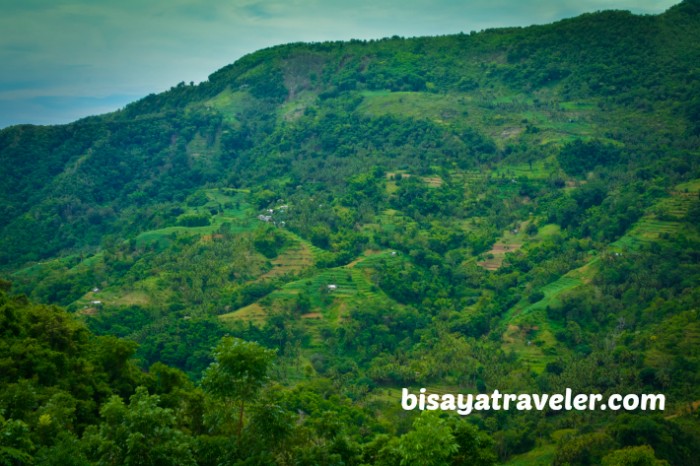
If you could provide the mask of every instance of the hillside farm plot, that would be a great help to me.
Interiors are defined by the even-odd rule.
[[[286,249],[274,259],[270,261],[273,267],[270,271],[266,272],[261,278],[272,278],[289,274],[297,273],[307,268],[311,267],[314,263],[313,255],[306,245],[302,243],[296,243]]]
[[[663,241],[672,236],[688,232],[683,223],[693,202],[697,199],[700,192],[700,180],[694,180],[689,182],[677,185],[671,192],[669,196],[658,201],[655,205],[648,209],[644,216],[622,237],[611,244],[611,250],[620,252],[626,249],[636,249],[642,244],[647,244],[654,241]]]
[[[209,189],[204,191],[207,200],[203,205],[189,208],[183,215],[192,214],[203,214],[209,216],[209,224],[201,226],[189,226],[177,225],[143,232],[136,237],[136,244],[138,248],[150,245],[155,245],[159,248],[167,247],[175,240],[178,235],[195,236],[211,235],[226,224],[229,231],[233,233],[250,231],[255,227],[254,210],[247,201],[247,193],[239,190],[225,189]]]
[[[495,271],[501,267],[505,259],[507,253],[514,252],[521,248],[526,240],[526,235],[523,231],[528,222],[524,221],[519,224],[518,228],[504,232],[500,239],[493,245],[491,249],[484,254],[484,259],[477,262],[477,265],[491,271]]]
[[[369,275],[372,268],[396,261],[404,260],[394,251],[367,251],[364,255],[345,266],[319,270],[310,276],[284,284],[265,297],[253,304],[220,316],[223,322],[239,320],[256,324],[264,324],[268,309],[275,301],[284,301],[297,300],[302,295],[308,298],[311,308],[301,316],[305,327],[312,333],[316,321],[322,320],[339,324],[347,315],[348,307],[357,302],[369,299],[374,302],[394,303],[389,297],[370,281]],[[302,248],[312,248],[314,247],[300,242]],[[261,278],[270,278],[270,272]],[[289,264],[280,267],[291,267]],[[306,255],[304,260],[309,260]],[[295,248],[291,251],[299,251]]]
[[[507,319],[508,324],[503,335],[504,350],[513,351],[517,354],[520,361],[536,373],[542,373],[547,363],[556,359],[554,355],[557,342],[554,333],[557,326],[548,319],[545,310],[546,304],[552,301],[560,293],[579,285],[578,282],[568,279],[564,280],[560,279],[544,288],[545,298],[539,302],[526,307],[509,311],[513,311],[511,318]]]
[[[548,319],[546,312],[547,306],[557,301],[562,294],[579,286],[583,283],[583,279],[593,273],[590,262],[582,267],[573,270],[555,281],[544,286],[540,290],[545,296],[534,304],[523,299],[506,313],[505,320],[508,324],[503,335],[504,349],[511,350],[515,352],[523,363],[536,373],[541,373],[549,362],[555,360],[557,342],[554,334],[557,329],[558,325]],[[591,261],[597,261],[597,257]]]
[[[212,98],[204,102],[203,106],[208,109],[217,111],[223,116],[224,122],[234,126],[240,125],[240,119],[244,113],[250,109],[255,107],[256,103],[256,99],[249,93],[244,91],[234,91],[227,89]]]
[[[443,95],[431,93],[415,92],[363,91],[362,95],[364,99],[358,110],[371,116],[394,115],[418,119],[428,119],[438,123],[444,123],[466,115],[469,107],[474,106],[471,102],[472,98],[466,94],[459,94]]]
[[[229,313],[220,315],[219,318],[222,322],[240,321],[253,323],[254,325],[261,326],[265,323],[267,316],[267,312],[259,303],[254,303]]]
[[[509,164],[498,167],[492,173],[492,177],[503,178],[516,179],[523,177],[529,179],[546,179],[550,177],[552,173],[557,173],[558,167],[553,159],[539,159],[529,163]]]

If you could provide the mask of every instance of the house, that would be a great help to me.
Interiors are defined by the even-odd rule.
[[[337,285],[333,284],[328,284],[327,287],[328,291],[333,291],[337,290]]]

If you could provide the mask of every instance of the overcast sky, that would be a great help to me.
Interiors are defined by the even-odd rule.
[[[202,82],[214,71],[244,55],[264,47],[289,42],[380,38],[394,35],[411,36],[452,34],[493,27],[543,24],[582,13],[608,9],[622,9],[641,14],[661,13],[681,0],[356,0],[351,2],[334,0],[0,0],[0,128],[17,123],[51,124],[68,122],[84,116],[112,111],[152,92],[161,92],[182,81]]]

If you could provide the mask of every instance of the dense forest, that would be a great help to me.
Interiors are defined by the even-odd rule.
[[[496,465],[700,465],[700,0],[685,0],[659,16],[638,16],[625,11],[596,12],[542,26],[488,30],[447,36],[281,45],[247,55],[197,85],[181,83],[163,94],[150,95],[118,111],[59,126],[18,125],[0,131],[0,448],[0,465]],[[403,411],[401,389],[434,393],[536,393],[665,394],[665,411],[480,411],[463,417],[451,412]]]

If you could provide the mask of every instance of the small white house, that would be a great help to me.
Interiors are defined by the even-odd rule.
[[[337,285],[335,284],[328,284],[327,287],[328,291],[333,291],[337,290]]]

